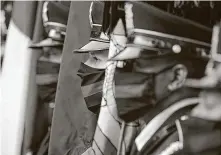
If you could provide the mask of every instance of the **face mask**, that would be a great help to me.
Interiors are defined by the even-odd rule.
[[[93,68],[88,66],[83,63],[81,63],[80,68],[78,71],[77,75],[82,79],[81,84],[82,93],[84,97],[88,109],[94,113],[98,114],[99,112],[102,96],[103,80],[104,82],[105,73],[105,69],[99,69]]]
[[[174,65],[174,62],[169,65],[165,66],[158,69],[151,70],[151,67],[148,68],[149,65],[145,63],[149,60],[136,59],[134,63],[132,71],[126,71],[123,69],[117,69],[115,76],[115,95],[119,117],[127,122],[135,120],[140,117],[147,113],[147,111],[151,109],[160,101],[169,95],[170,91],[167,88],[168,83],[170,83],[172,78],[171,75],[171,69]]]
[[[61,63],[62,53],[62,48],[58,47],[44,47],[43,50],[43,54],[39,59],[39,60],[48,61],[54,63],[59,63],[59,64]]]

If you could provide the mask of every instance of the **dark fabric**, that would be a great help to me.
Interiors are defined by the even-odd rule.
[[[160,154],[163,150],[169,146],[168,144],[170,144],[176,141],[178,141],[178,133],[176,132],[174,132],[166,138],[162,143],[159,143],[161,144],[157,146],[153,151],[154,152],[149,153],[152,155],[156,155]]]
[[[47,103],[50,102],[54,102],[55,98],[56,91],[57,85],[57,83],[51,83],[53,84],[45,85],[39,85],[38,88],[38,94],[41,100]]]
[[[59,73],[60,65],[61,64],[55,63],[53,63],[45,61],[38,61],[37,64],[36,74],[57,74]]]
[[[180,120],[182,131],[183,131],[184,145],[183,149],[175,153],[175,154],[180,155],[196,155],[200,154],[205,155],[219,155],[221,152],[221,129],[220,122],[207,121],[205,120],[193,117],[189,117],[188,119],[184,120]],[[153,140],[148,143],[151,147],[145,146],[146,149],[140,153],[137,152],[136,147],[137,146],[133,146],[133,151],[131,155],[134,154],[147,154],[156,155],[163,151],[164,150],[173,142],[179,141],[178,134],[176,127],[175,126],[175,130],[170,127],[174,127],[175,124],[173,119],[172,124],[170,124],[165,126],[160,129],[151,140]],[[165,132],[165,128],[171,129],[170,130],[170,132]],[[157,143],[152,143],[155,142]]]
[[[170,144],[173,142],[178,140],[178,136],[176,130],[175,128],[174,130],[174,125],[170,130],[172,131],[163,131],[169,126],[164,126],[158,133],[159,135],[155,135],[153,141],[155,141],[155,144],[154,142],[152,146],[151,143],[145,147],[145,148],[142,152],[138,152],[138,151],[135,144],[134,144],[132,149],[130,155],[147,155],[145,154],[152,155],[159,155],[159,153],[163,150]],[[160,135],[160,134],[164,133],[166,135]],[[172,125],[174,124],[169,124]]]
[[[34,132],[32,142],[31,148],[34,154],[37,153],[37,152],[41,146],[41,144],[44,140],[44,138],[46,135],[48,131],[48,127],[49,127],[51,123],[51,119],[48,112],[49,112],[49,104],[44,102],[44,100],[41,100],[39,97],[38,99],[38,105],[35,110],[36,110],[35,119],[33,129],[34,127]],[[48,150],[48,147],[45,149]]]
[[[91,26],[91,31],[90,40],[104,40],[100,38],[101,33],[102,31],[102,27],[104,11],[105,3],[100,1],[94,1],[92,2],[93,4],[91,8],[90,9],[92,10],[89,10],[89,19],[90,17],[92,21],[90,21],[92,25]],[[94,24],[98,24],[99,25],[94,25]],[[108,41],[107,39],[106,41]]]
[[[161,127],[153,136],[147,143],[144,147],[140,152],[137,150],[135,142],[132,151],[130,154],[133,155],[137,154],[138,155],[150,154],[151,155],[157,155],[167,148],[171,143],[178,141],[178,139],[177,128],[175,124],[175,120],[180,118],[180,117],[184,115],[188,115],[190,110],[194,107],[192,106],[190,106],[183,108],[174,113]],[[151,110],[149,111],[153,112],[157,114],[157,108]],[[152,116],[151,119],[153,118]],[[162,104],[161,106],[163,106]],[[146,119],[145,121],[147,121]],[[159,112],[158,113],[159,115]],[[148,125],[148,122],[147,123]]]
[[[174,122],[172,123],[167,125],[158,131],[158,133],[150,140],[153,140],[147,143],[149,144],[146,144],[145,148],[146,148],[145,152],[147,153],[145,154],[149,153],[158,147],[159,147],[159,143],[160,144],[167,138],[176,131],[176,127]]]
[[[99,69],[93,68],[84,64],[85,63],[81,63],[80,67],[77,74],[79,76],[82,78],[82,83],[81,81],[82,86],[83,86],[95,83],[96,82],[103,81],[104,79],[105,70],[103,69]]]
[[[164,63],[172,59],[165,61],[163,58],[159,60],[155,61],[153,60],[152,64],[147,60],[142,59],[138,59],[134,60],[131,70],[127,71],[123,69],[117,69],[115,75],[115,87],[116,95],[115,95],[119,117],[126,121],[130,121],[135,120],[142,116],[149,110],[154,107],[157,103],[166,97],[171,93],[168,89],[167,86],[174,78],[169,71],[175,64],[174,62],[168,64]],[[162,60],[160,63],[159,62],[160,66],[156,71],[156,67],[152,68],[156,62]]]
[[[70,5],[71,2],[69,1],[49,1],[48,6],[48,10],[47,15],[48,13],[48,18],[49,22],[53,22],[62,23],[62,24],[67,25],[68,17],[68,16]]]
[[[100,92],[95,94],[94,94],[88,97],[85,97],[85,101],[89,110],[96,114],[99,114],[101,100],[102,96],[102,92]]]
[[[204,68],[206,64],[203,60],[197,59],[193,59],[194,63],[187,64],[190,59],[177,57],[175,56],[165,57],[157,57],[150,59],[141,58],[134,60],[133,68],[133,72],[128,72],[128,75],[123,78],[115,78],[116,82],[116,90],[120,82],[129,84],[134,86],[133,92],[136,92],[138,99],[140,94],[137,90],[136,86],[138,82],[145,83],[140,79],[141,75],[143,75],[150,79],[153,78],[152,82],[153,86],[150,87],[154,93],[154,104],[148,108],[140,108],[140,110],[135,109],[138,107],[136,103],[129,111],[124,110],[129,106],[133,104],[128,101],[127,103],[117,100],[120,93],[116,91],[116,97],[118,109],[119,114],[123,109],[125,113],[124,115],[130,112],[135,112],[128,116],[136,116],[137,112],[142,117],[142,110],[146,110],[144,120],[148,123],[151,119],[171,105],[176,102],[186,98],[198,96],[199,90],[182,88],[177,90],[173,92],[168,91],[167,85],[174,80],[174,74],[172,70],[172,67],[179,63],[184,64],[189,70],[189,77],[196,77],[203,74],[204,70],[201,68]],[[184,108],[173,115],[165,124],[168,122],[174,122],[175,119],[189,112],[192,107],[191,105],[190,107]],[[156,147],[156,151],[161,151],[167,147],[168,143],[168,138],[166,144],[164,143],[159,149],[158,147],[162,141],[159,141]],[[201,66],[194,66],[195,62],[201,64]],[[169,138],[169,142],[173,142],[175,138]],[[144,91],[142,95],[144,95],[143,98],[144,98],[148,95],[145,95]],[[125,79],[123,82],[118,79]],[[143,105],[146,104],[143,99]],[[130,80],[131,77],[135,80]],[[125,101],[127,98],[126,98],[124,94]],[[196,75],[196,71],[198,74],[200,75]],[[133,74],[137,76],[133,77]],[[174,137],[177,139],[177,136]],[[195,67],[195,69],[191,68]],[[152,75],[153,77],[149,76]],[[126,91],[129,92],[131,91]]]
[[[124,1],[120,2],[118,1],[117,3],[116,1],[108,2],[106,0],[105,4],[104,9],[105,10],[103,16],[104,20],[103,18],[102,29],[102,31],[109,34],[112,32],[116,25],[119,19],[121,18],[125,26],[125,16],[124,7],[122,10],[122,6],[124,6]],[[126,27],[124,27],[125,29],[125,33],[126,31]]]
[[[220,155],[221,153],[221,133],[220,122],[216,122],[203,120],[198,118],[190,117],[189,118],[189,119],[182,121],[183,120],[180,121],[183,133],[184,142],[184,146],[182,150],[181,150],[174,154],[181,155]],[[178,140],[178,136],[177,131],[173,134],[176,136],[172,136],[172,135],[167,138],[154,150],[153,155],[158,154],[162,151],[169,146],[169,144]]]
[[[102,30],[103,32],[107,32],[108,29],[110,24],[110,2],[106,1],[108,2],[105,2],[103,16],[102,26]]]
[[[135,28],[151,30],[153,31],[165,33],[178,36],[194,39],[202,41],[209,43],[211,42],[212,31],[211,29],[197,23],[193,22],[189,20],[183,19],[180,17],[171,14],[161,10],[157,8],[142,2],[131,2],[133,5],[132,11],[133,9],[134,26]],[[143,18],[143,15],[145,15],[145,18]]]
[[[93,24],[102,24],[103,18],[104,4],[104,2],[100,1],[94,1],[92,7],[91,13],[91,17],[93,22]]]
[[[81,54],[73,54],[72,51],[86,44],[89,40],[90,30],[90,26],[88,18],[88,13],[90,2],[78,2],[72,1],[71,4],[68,21],[67,32],[63,51],[63,55],[58,83],[57,92],[55,102],[55,107],[53,119],[52,124],[51,136],[49,144],[49,155],[61,155],[73,153],[73,155],[79,155],[91,146],[95,128],[96,126],[96,116],[88,110],[84,101],[80,86],[81,80],[77,75],[77,71],[79,68],[81,62],[86,60],[88,56]]]
[[[119,117],[126,121],[129,121],[134,120],[145,114],[145,113],[149,108],[153,107],[155,97],[153,93],[153,89],[151,84],[153,84],[153,78],[150,74],[150,76],[140,73],[119,72],[115,73],[115,97],[117,105],[118,113]]]
[[[179,137],[178,139],[177,128],[175,122],[178,119],[182,116],[190,115],[189,114],[189,113],[192,109],[195,106],[187,106],[177,111],[167,120],[164,123],[161,127],[147,143],[147,144],[143,150],[142,149],[142,153],[151,154],[157,155],[158,154],[164,150],[173,142],[174,142],[178,141]],[[154,109],[151,111],[156,113],[157,110]],[[153,143],[154,145],[150,144]]]
[[[221,148],[221,123],[219,122],[208,121],[201,119],[193,117],[190,117],[190,119],[183,121],[181,121],[181,125],[183,130],[184,142],[184,151],[187,153],[192,153],[190,154],[198,153],[202,153],[212,149]]]
[[[188,69],[188,77],[193,78],[199,78],[203,76],[206,64],[207,64],[208,60],[191,56],[186,54],[181,55],[175,54],[164,56],[149,56],[148,51],[144,51],[139,58],[132,61],[132,65],[131,70],[125,71],[122,69],[116,69],[121,72],[115,74],[115,84],[116,98],[119,117],[126,121],[130,121],[138,118],[148,112],[154,111],[158,111],[157,108],[160,108],[155,104],[160,104],[163,108],[167,103],[161,101],[163,101],[168,97],[170,101],[171,93],[173,96],[173,92],[168,89],[168,84],[174,80],[175,76],[174,72],[172,69],[175,65],[180,64],[185,65]],[[178,97],[183,90],[176,91]],[[181,95],[186,95],[189,93],[185,92]],[[141,89],[144,85],[146,89]],[[191,96],[195,94],[194,92]],[[175,101],[171,102],[174,103]],[[140,84],[140,86],[137,85]],[[179,97],[182,98],[182,96]]]
[[[195,2],[191,1],[179,2],[181,1],[175,2],[177,1],[163,2],[150,1],[146,3],[148,3],[162,10],[172,13],[176,15],[202,24],[207,26],[212,27],[215,23],[219,21],[221,16],[221,9],[220,11],[221,3],[218,1],[200,1],[196,2],[198,3],[196,6]],[[204,18],[199,18],[199,17],[203,17]]]
[[[177,64],[184,64],[188,69],[188,77],[197,78],[197,79],[200,78],[205,75],[204,74],[205,66],[207,65],[208,61],[208,59],[201,58],[197,57],[193,57],[190,55],[185,55],[187,54],[182,55],[178,55],[174,54],[175,55],[159,56],[149,57],[144,55],[149,55],[144,52],[140,56],[134,63],[134,71],[140,72],[143,73],[152,73],[156,74],[156,73],[164,71],[169,68],[176,65]]]
[[[103,69],[99,69],[93,68],[88,66],[83,63],[81,63],[80,68],[78,71],[77,75],[81,77],[82,81],[81,82],[81,87],[84,98],[86,103],[89,110],[96,114],[98,114],[100,107],[102,97],[102,93],[103,83],[105,75],[105,70]]]
[[[48,132],[41,143],[40,148],[39,146],[39,150],[38,150],[36,155],[47,155],[48,153],[49,140],[50,136],[50,132],[48,130]]]

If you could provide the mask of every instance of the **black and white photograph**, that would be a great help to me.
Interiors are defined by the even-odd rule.
[[[0,130],[1,141],[0,155],[221,155],[221,1],[189,0],[148,1],[128,0],[95,0],[91,1],[77,0],[45,0],[15,1],[1,0],[1,14],[0,21],[1,34],[0,97],[1,113]]]

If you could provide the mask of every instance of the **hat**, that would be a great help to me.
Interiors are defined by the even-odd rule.
[[[69,10],[70,6],[70,2],[68,1],[45,1],[44,4],[42,13],[43,23],[46,26],[59,26],[59,25],[61,26],[61,30],[65,30],[66,28],[67,23],[68,19]]]
[[[89,20],[91,28],[90,42],[79,49],[74,50],[73,52],[76,53],[87,53],[93,51],[93,52],[97,51],[108,50],[109,48],[109,39],[107,35],[103,32],[102,31],[103,16],[104,6],[104,2],[98,1],[93,1],[91,4],[89,11]]]
[[[48,36],[47,37],[47,38],[39,42],[33,44],[28,47],[33,48],[52,47],[57,46],[63,46],[64,39],[66,34],[66,30],[68,18],[70,3],[71,2],[65,1],[58,1],[60,2],[54,1],[56,2],[50,1],[46,1],[45,3],[44,1],[42,13],[43,25]]]
[[[52,47],[63,46],[63,42],[54,40],[52,38],[48,38],[46,39],[45,39],[39,42],[31,44],[29,47],[30,48],[37,48],[48,47]]]
[[[126,23],[133,24],[130,34],[128,38],[128,42],[125,50],[120,53],[115,57],[111,60],[118,60],[131,59],[138,58],[142,52],[147,52],[151,54],[155,53],[156,55],[161,54],[170,54],[172,53],[177,54],[190,52],[196,55],[208,57],[210,49],[210,44],[212,32],[212,29],[205,26],[181,17],[176,16],[161,10],[155,7],[143,2],[137,2],[126,2],[132,6],[125,9],[126,19]],[[145,18],[142,17],[145,15]]]

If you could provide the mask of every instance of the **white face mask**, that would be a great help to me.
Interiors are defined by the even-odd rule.
[[[59,55],[50,55],[49,57],[45,57],[43,56],[39,58],[39,60],[52,62],[53,63],[59,63],[60,65],[61,61],[61,54]]]
[[[43,49],[43,53],[40,57],[39,60],[44,61],[46,61],[54,63],[59,63],[59,64],[61,63],[62,55],[62,49],[58,48],[54,47],[56,48],[51,47],[53,48],[49,47],[44,47]]]

